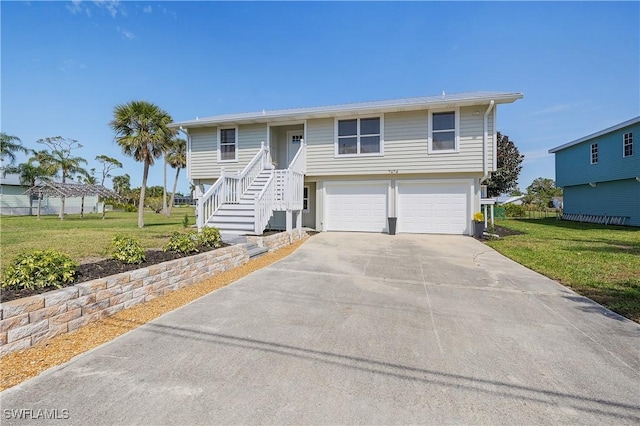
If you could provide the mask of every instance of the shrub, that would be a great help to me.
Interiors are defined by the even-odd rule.
[[[198,246],[197,242],[198,238],[196,234],[192,232],[186,233],[175,232],[170,236],[169,240],[164,249],[166,251],[172,251],[183,254],[187,254],[191,253],[198,252]]]
[[[145,200],[145,206],[149,207],[151,209],[156,213],[160,213],[163,209],[163,201],[162,197],[147,197]]]
[[[199,232],[197,242],[199,246],[205,247],[209,247],[218,248],[222,246],[222,240],[219,229],[214,227],[206,227]]]
[[[129,237],[117,235],[113,237],[111,244],[111,258],[127,264],[137,264],[142,263],[145,259],[145,253],[139,241],[133,238]]]
[[[182,224],[183,224],[183,228],[185,228],[189,227],[189,218],[187,213],[185,213]]]
[[[78,264],[68,256],[53,249],[46,250],[36,250],[30,253],[23,253],[17,256],[6,268],[4,281],[2,283],[2,288],[7,288],[12,287],[18,289],[24,288],[33,290],[52,286],[58,288],[64,287],[64,284],[73,282]]]
[[[507,217],[522,217],[526,216],[526,210],[524,205],[507,204],[503,207],[505,208],[505,212]]]

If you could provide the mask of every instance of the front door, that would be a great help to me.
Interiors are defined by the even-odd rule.
[[[291,131],[287,132],[287,168],[291,162],[298,151],[300,147],[301,141],[303,139],[304,135],[302,130],[295,131]]]

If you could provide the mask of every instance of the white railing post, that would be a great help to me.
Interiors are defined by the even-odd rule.
[[[196,224],[198,229],[202,229],[204,225],[204,210],[203,206],[205,201],[203,195],[201,185],[197,185],[194,190],[197,202],[196,215]]]
[[[221,185],[220,189],[222,196],[220,200],[220,204],[224,204],[227,200],[228,196],[227,193],[227,189],[225,172],[225,168],[221,167],[220,175],[219,179],[221,180]]]

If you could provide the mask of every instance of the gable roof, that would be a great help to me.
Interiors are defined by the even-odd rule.
[[[559,146],[551,149],[547,152],[551,153],[555,153],[559,151],[570,147],[594,138],[607,134],[620,129],[640,122],[640,116],[639,116],[626,121],[597,132],[583,137]]]
[[[325,118],[356,113],[379,113],[416,110],[432,108],[451,108],[463,106],[477,106],[487,104],[492,100],[497,104],[514,102],[519,99],[523,98],[523,94],[518,92],[471,92],[452,94],[446,94],[424,97],[406,98],[387,100],[313,107],[299,108],[232,114],[219,115],[172,123],[170,127],[183,127],[187,128],[211,126],[221,124],[242,124],[292,121],[316,118]]]

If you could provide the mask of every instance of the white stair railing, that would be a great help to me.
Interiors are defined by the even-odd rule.
[[[217,181],[205,193],[198,201],[197,210],[197,225],[200,230],[214,215],[217,210],[224,204],[239,204],[241,196],[247,189],[255,179],[263,170],[271,168],[271,159],[269,148],[265,146],[264,142],[261,142],[261,147],[259,151],[244,169],[235,176],[226,175],[224,168],[221,169],[221,174]]]
[[[304,140],[301,140],[300,148],[286,170],[274,170],[274,209],[279,211],[288,210],[301,210],[303,206],[303,196],[304,174],[306,171],[306,144]]]
[[[262,234],[273,214],[274,208],[274,175],[271,173],[264,187],[260,193],[256,194],[254,203],[255,209],[254,219],[255,227],[254,232],[258,235]]]

